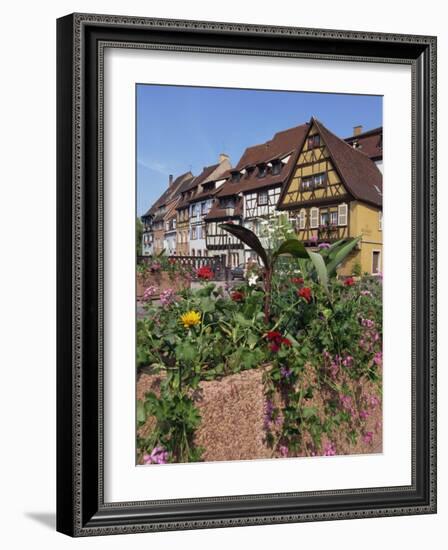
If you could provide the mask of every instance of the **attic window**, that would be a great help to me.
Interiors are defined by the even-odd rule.
[[[314,134],[316,135],[310,136],[308,138],[308,149],[312,149],[320,146],[320,135],[318,134]]]
[[[283,166],[282,162],[278,160],[276,160],[272,162],[272,173],[273,175],[277,175],[280,173]]]
[[[241,175],[239,171],[232,171],[231,174],[231,182],[234,183],[238,183],[240,180]]]
[[[258,177],[265,177],[267,174],[267,165],[265,164],[259,164],[258,167]]]

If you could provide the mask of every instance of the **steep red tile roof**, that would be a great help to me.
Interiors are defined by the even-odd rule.
[[[179,194],[182,187],[184,185],[193,178],[193,174],[189,171],[183,174],[182,174],[176,178],[173,182],[162,194],[142,217],[148,217],[156,213],[157,209],[165,205],[177,195],[175,194]]]
[[[314,122],[326,145],[345,186],[354,198],[377,206],[382,206],[382,174],[378,168],[368,156],[354,148],[331,132],[320,122],[314,118]]]
[[[372,160],[381,160],[383,155],[382,142],[383,130],[382,126],[362,133],[345,138],[344,141],[353,146],[354,143],[357,143],[357,150],[365,154]]]
[[[249,147],[244,152],[240,160],[234,170],[240,171],[249,167],[254,167],[260,164],[265,164],[273,160],[284,158],[290,155],[288,162],[282,168],[279,174],[275,175],[270,171],[263,177],[258,177],[258,173],[257,169],[254,170],[241,176],[239,182],[233,182],[230,180],[225,183],[217,194],[218,197],[230,196],[254,190],[281,184],[288,178],[294,165],[294,159],[299,148],[301,148],[303,141],[308,130],[308,124],[304,124],[276,133],[273,138],[265,143]]]
[[[195,194],[200,185],[209,181],[212,181],[211,176],[220,168],[221,164],[219,163],[213,165],[204,167],[202,172],[187,184],[180,189],[180,193],[189,193],[183,197],[177,206],[177,209],[184,208],[191,202],[195,202],[200,196],[200,194]],[[229,165],[226,160],[223,164],[224,170],[221,172],[228,174],[224,167]],[[216,175],[214,179],[218,180],[223,179],[223,175]],[[202,196],[204,193],[201,193]]]

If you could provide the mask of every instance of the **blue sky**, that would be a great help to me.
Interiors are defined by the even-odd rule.
[[[267,141],[277,132],[307,122],[312,115],[322,121],[331,131],[344,138],[352,134],[353,126],[362,125],[364,130],[382,126],[382,96],[372,96],[255,90],[169,86],[138,84],[137,92],[137,215],[143,214],[167,187],[169,174],[176,176],[190,170],[196,175],[206,166],[216,163],[220,152],[229,154],[232,165],[236,164],[246,147]]]

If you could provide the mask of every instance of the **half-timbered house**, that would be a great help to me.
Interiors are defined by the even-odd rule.
[[[339,273],[348,275],[358,270],[370,273],[381,271],[382,256],[382,173],[371,158],[352,144],[341,139],[327,129],[321,122],[312,117],[300,148],[294,158],[294,168],[289,179],[283,189],[277,208],[288,211],[291,217],[297,220],[296,227],[298,238],[308,246],[316,247],[348,237],[363,236],[358,246],[341,267]]]
[[[355,126],[353,129],[353,135],[345,139],[345,141],[354,148],[368,156],[376,165],[383,174],[383,128],[379,127],[364,132],[362,126]]]
[[[148,211],[141,217],[143,224],[143,234],[142,238],[143,250],[143,255],[156,255],[162,252],[166,248],[165,236],[166,224],[171,219],[175,207],[180,197],[180,190],[183,184],[188,181],[193,177],[190,171],[175,178],[171,175],[169,177],[168,187]]]
[[[255,254],[247,247],[238,247],[233,237],[228,236],[220,229],[219,224],[230,219],[237,223],[241,223],[259,235],[262,220],[273,215],[283,186],[291,173],[298,148],[301,144],[309,126],[304,124],[277,133],[267,142],[247,148],[235,168],[230,171],[230,176],[216,196],[217,202],[213,210],[212,215],[207,217],[207,247],[215,251],[215,254],[228,258],[231,264],[244,263]]]

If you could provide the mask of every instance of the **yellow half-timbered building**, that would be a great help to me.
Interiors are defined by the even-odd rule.
[[[298,236],[308,247],[316,247],[345,238],[362,236],[357,247],[338,270],[341,275],[349,275],[359,273],[377,273],[382,271],[382,175],[375,163],[364,153],[335,135],[316,119],[312,118],[308,126],[308,130],[296,157],[294,168],[289,179],[284,186],[277,207],[281,210],[287,210],[295,222]]]

